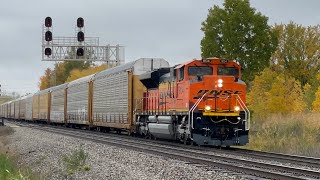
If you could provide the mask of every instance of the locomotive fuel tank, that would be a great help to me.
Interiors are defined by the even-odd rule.
[[[148,125],[149,131],[151,135],[157,138],[164,139],[171,139],[171,140],[175,139],[174,125],[172,124],[165,124],[149,123]]]

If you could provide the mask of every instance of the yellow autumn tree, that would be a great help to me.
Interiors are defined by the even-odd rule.
[[[266,96],[267,98],[266,107],[267,105],[267,111],[271,113],[279,113],[283,114],[294,113],[302,112],[306,109],[306,105],[304,101],[304,94],[303,94],[300,82],[294,79],[295,78],[286,77],[282,74],[281,74],[276,77],[276,78],[272,84],[270,91],[268,91]]]
[[[266,105],[267,99],[268,101],[267,92],[271,89],[273,81],[278,75],[279,74],[275,72],[268,68],[265,68],[261,73],[261,74],[256,76],[253,82],[253,85],[250,92],[248,93],[247,100],[249,107],[255,114],[256,116],[263,117],[267,114],[267,110],[268,108]]]
[[[256,119],[263,119],[267,117],[271,113],[279,113],[283,114],[290,113],[302,112],[306,109],[306,105],[304,101],[304,95],[301,86],[300,82],[290,77],[286,77],[282,74],[280,74],[268,68],[266,68],[260,75],[255,77],[251,91],[248,93],[247,102],[249,104],[249,108],[253,111]]]
[[[69,77],[68,77],[66,82],[70,82],[72,81],[80,78],[83,77],[93,74],[97,73],[106,69],[106,65],[104,64],[102,64],[102,65],[90,67],[87,69],[82,70],[76,69],[72,70]]]
[[[319,86],[315,94],[315,99],[313,103],[312,104],[312,111],[315,112],[320,112],[320,88]],[[317,80],[320,81],[320,73],[318,74],[317,75]]]
[[[316,97],[315,101],[312,103],[312,111],[315,112],[320,112],[320,88],[319,86],[318,90],[317,90],[315,95]]]
[[[45,71],[45,74],[44,75],[40,77],[39,88],[41,90],[42,90],[46,89],[50,87],[51,78],[52,70],[49,68],[48,67]]]

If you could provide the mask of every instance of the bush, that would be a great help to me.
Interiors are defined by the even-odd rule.
[[[86,153],[81,144],[80,148],[74,151],[68,155],[63,156],[63,159],[62,159],[66,167],[68,174],[73,174],[77,171],[82,171],[80,170],[89,171],[90,169],[90,167],[85,165],[88,155],[88,153]]]

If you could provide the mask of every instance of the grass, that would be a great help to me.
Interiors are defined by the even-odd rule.
[[[305,113],[303,114],[294,114],[284,115],[276,114],[270,115],[265,119],[260,119],[254,118],[254,122],[252,125],[250,136],[250,142],[246,147],[250,149],[276,152],[292,154],[309,156],[320,157],[320,125],[319,114],[313,113]]]
[[[15,159],[13,155],[15,153],[13,152],[7,147],[6,146],[9,142],[9,141],[6,136],[13,134],[14,130],[10,127],[4,126],[0,126],[0,179],[3,180],[36,180],[40,179],[39,177],[35,176],[29,168],[23,167],[18,167],[17,164],[16,157]]]
[[[89,171],[91,168],[85,164],[88,157],[88,153],[85,152],[82,145],[78,148],[80,149],[75,150],[69,154],[64,156],[63,157],[62,159],[66,168],[68,174],[73,174],[78,171]]]
[[[21,169],[16,166],[16,162],[12,157],[8,157],[10,156],[4,154],[0,154],[0,179],[3,180],[34,180],[39,178],[35,177],[29,169]]]

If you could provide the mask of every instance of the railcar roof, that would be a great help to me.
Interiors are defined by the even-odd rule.
[[[169,67],[169,63],[165,60],[162,58],[140,58],[140,59],[121,65],[102,71],[96,74],[95,73],[94,79],[104,76],[105,76],[122,72],[131,69],[134,75],[140,75],[144,73],[153,69],[158,69],[162,67]]]
[[[56,86],[50,88],[51,93],[53,91],[54,91],[62,89],[64,89],[69,86],[67,85],[70,83],[66,83]]]
[[[90,82],[94,75],[94,74],[90,75],[89,75],[78,79],[70,82],[67,86],[67,87],[71,87],[82,83],[89,82]]]

